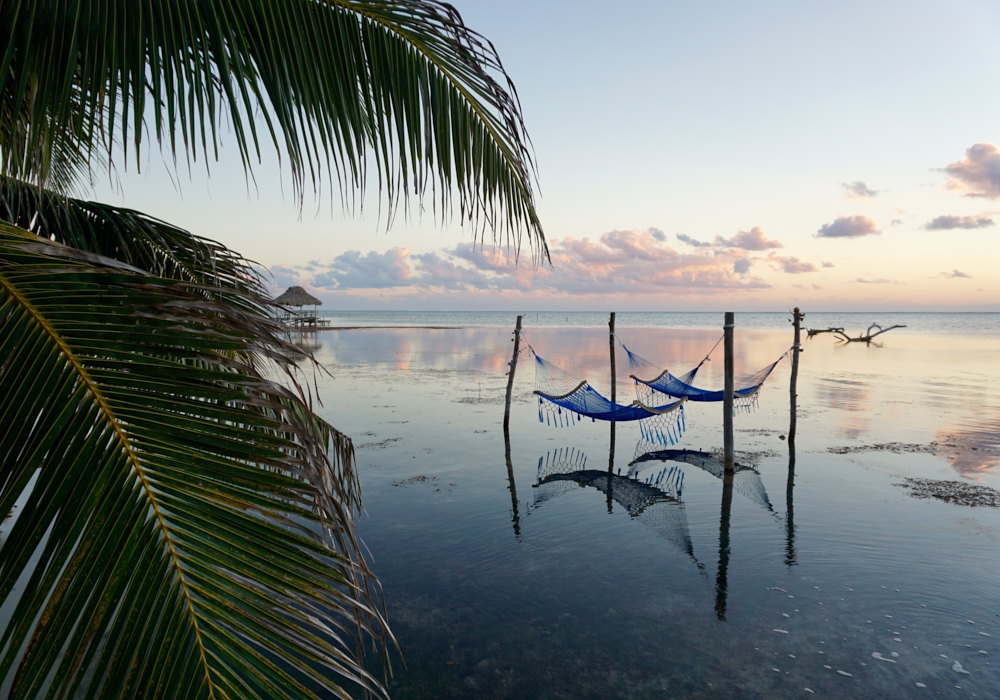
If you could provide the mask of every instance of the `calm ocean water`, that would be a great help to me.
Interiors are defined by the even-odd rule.
[[[943,482],[1000,490],[1000,314],[817,314],[807,316],[804,326],[843,326],[856,334],[874,321],[909,326],[883,335],[881,346],[842,345],[826,334],[805,341],[799,376],[798,440],[794,471],[785,439],[789,421],[788,362],[782,362],[764,387],[756,412],[736,417],[737,461],[749,467],[727,492],[706,455],[722,446],[721,404],[689,405],[685,410],[686,431],[670,462],[651,458],[635,423],[618,424],[613,452],[607,423],[585,421],[564,429],[539,424],[531,356],[523,352],[516,375],[508,460],[501,422],[514,314],[426,313],[332,313],[338,326],[452,326],[456,329],[371,329],[319,332],[303,339],[335,376],[320,380],[324,416],[355,440],[366,510],[359,526],[383,585],[387,611],[406,665],[394,655],[393,698],[774,698],[816,696],[843,698],[1000,698],[1000,509],[914,497],[914,485]],[[606,314],[547,314],[525,316],[525,338],[539,355],[609,391],[609,345]],[[698,362],[721,335],[721,314],[622,314],[617,315],[618,339],[644,357],[677,370]],[[792,343],[785,314],[737,314],[736,373],[774,362]],[[708,389],[721,386],[722,355],[718,349],[697,380]],[[619,401],[632,400],[628,362],[618,347]]]
[[[842,327],[854,335],[864,330],[873,322],[886,327],[897,324],[906,325],[910,333],[1000,335],[1000,312],[947,313],[857,312],[841,313],[809,313],[802,327],[819,328]],[[324,310],[319,313],[335,326],[409,326],[512,327],[518,312],[428,311],[336,311]],[[721,326],[722,313],[696,312],[619,312],[616,316],[616,327],[712,329]],[[607,327],[608,312],[523,312],[524,323],[533,327]],[[778,330],[787,328],[789,313],[739,313],[739,326],[749,329],[767,329]]]

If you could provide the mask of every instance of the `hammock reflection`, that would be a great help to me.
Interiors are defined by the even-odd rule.
[[[699,468],[722,480],[725,472],[723,461],[708,453],[694,450],[680,449],[661,449],[645,441],[640,441],[636,447],[635,455],[629,465],[629,477],[648,467],[648,462],[659,461],[670,461],[688,464]],[[735,491],[769,511],[774,512],[759,473],[754,467],[736,464],[733,484]]]
[[[573,447],[549,452],[539,459],[537,480],[533,487],[533,508],[538,508],[544,503],[574,488],[591,487],[603,493],[609,503],[614,502],[625,508],[629,515],[666,540],[692,559],[701,570],[705,569],[695,556],[688,522],[681,495],[685,476],[679,467],[665,468],[641,480],[599,469],[586,469],[587,456]]]
[[[719,550],[716,583],[716,596],[715,609],[717,617],[721,622],[726,620],[728,586],[728,567],[730,555],[730,523],[733,494],[734,490],[774,514],[774,512],[759,474],[754,467],[736,464],[734,473],[726,473],[723,461],[708,453],[693,450],[659,449],[644,440],[637,444],[634,458],[629,464],[628,477],[647,468],[650,462],[663,462],[670,461],[688,464],[699,468],[723,481],[722,501],[720,511]]]

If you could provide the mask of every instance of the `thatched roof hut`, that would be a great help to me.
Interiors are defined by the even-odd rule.
[[[318,299],[309,294],[301,286],[292,286],[275,300],[279,304],[286,306],[291,306],[300,307],[310,305],[317,306],[323,303]]]

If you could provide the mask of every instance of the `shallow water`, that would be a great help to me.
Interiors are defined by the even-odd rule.
[[[688,405],[685,434],[677,448],[696,451],[687,461],[639,462],[632,482],[626,478],[640,439],[637,424],[617,424],[615,453],[609,455],[609,424],[586,421],[563,429],[538,423],[531,357],[523,353],[516,376],[508,469],[501,423],[513,318],[502,327],[493,315],[354,315],[349,325],[453,325],[457,330],[401,329],[330,331],[314,334],[315,354],[335,375],[320,382],[326,418],[355,439],[367,513],[359,526],[383,585],[389,619],[406,663],[394,658],[393,698],[772,698],[811,695],[844,698],[1000,696],[1000,509],[913,498],[904,478],[951,480],[1000,489],[999,316],[992,314],[863,315],[841,324],[811,316],[804,325],[843,325],[856,332],[873,320],[910,326],[884,335],[883,346],[839,345],[828,335],[807,340],[800,364],[797,456],[791,480],[787,445],[789,364],[783,361],[764,387],[756,413],[736,417],[737,461],[758,470],[739,473],[731,490],[698,460],[721,447],[721,404]],[[643,315],[618,315],[618,338],[638,354],[681,371],[698,362],[721,335],[709,315]],[[601,392],[609,391],[608,335],[591,316],[577,326],[525,319],[525,338],[540,355],[587,379]],[[736,370],[754,371],[784,353],[792,340],[785,315],[737,314]],[[699,386],[721,387],[722,357],[718,349],[699,374]],[[618,399],[631,401],[627,359],[618,347]],[[535,485],[555,469],[588,473]],[[613,459],[614,478],[602,476]]]

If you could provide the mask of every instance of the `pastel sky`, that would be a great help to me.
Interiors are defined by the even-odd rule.
[[[325,308],[452,309],[783,310],[795,305],[814,310],[1000,310],[1000,41],[1000,2],[991,1],[721,2],[504,0],[453,0],[468,24],[492,39],[516,84],[537,158],[541,195],[538,209],[552,250],[552,267],[533,268],[527,254],[515,266],[510,250],[474,246],[471,231],[435,221],[430,201],[422,217],[417,202],[386,231],[384,212],[374,194],[346,213],[336,192],[307,202],[301,213],[291,196],[290,178],[267,152],[249,184],[233,146],[206,173],[200,162],[178,179],[155,150],[141,165],[118,170],[116,186],[101,182],[93,197],[139,209],[231,246],[270,269],[277,289],[299,283],[324,300]]]

